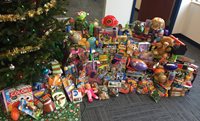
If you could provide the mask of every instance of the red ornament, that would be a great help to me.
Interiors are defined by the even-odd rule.
[[[112,15],[109,15],[105,16],[102,20],[102,24],[107,27],[114,27],[118,25],[118,22],[116,18]]]
[[[69,20],[69,24],[70,22],[71,24],[75,22],[74,18],[71,17]]]
[[[20,115],[19,110],[17,108],[13,108],[11,112],[11,119],[15,121],[17,121],[19,119]]]

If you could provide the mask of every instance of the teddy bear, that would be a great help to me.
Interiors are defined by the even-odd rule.
[[[172,48],[174,45],[174,40],[170,37],[165,36],[160,40],[162,41],[152,44],[154,45],[153,49],[154,48],[152,52],[154,56],[154,57],[159,58],[163,58],[161,57],[166,58],[167,58],[169,53],[171,52]]]

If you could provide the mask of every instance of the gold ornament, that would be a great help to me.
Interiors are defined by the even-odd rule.
[[[56,0],[51,0],[51,1],[43,5],[45,6],[41,7],[40,7],[36,10],[32,9],[34,10],[30,10],[25,12],[21,15],[17,13],[18,14],[7,14],[3,15],[5,14],[0,14],[0,22],[4,22],[9,21],[14,22],[20,20],[26,20],[26,18],[30,17],[32,18],[36,15],[40,15],[45,12],[48,12],[51,8],[55,7],[56,3]]]
[[[30,18],[34,17],[35,11],[31,10],[32,11],[28,11],[28,15]]]

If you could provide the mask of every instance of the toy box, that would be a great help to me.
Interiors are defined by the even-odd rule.
[[[74,103],[78,103],[82,102],[82,93],[78,90],[72,90],[72,95],[73,101]]]
[[[101,32],[100,30],[99,36],[99,40],[103,41],[104,44],[118,44],[117,39],[117,30],[118,32],[117,28],[107,28],[103,29]]]
[[[62,79],[63,85],[65,90],[67,94],[69,99],[71,100],[69,101],[73,101],[72,96],[72,91],[75,87],[75,86],[71,79],[67,78],[63,78],[65,79]]]
[[[28,102],[33,102],[33,97],[32,86],[30,85],[19,85],[21,86],[16,86],[18,87],[3,90],[2,93],[4,104],[6,111],[9,112],[11,111],[13,107],[18,107],[18,104],[19,106],[21,100],[24,99]]]

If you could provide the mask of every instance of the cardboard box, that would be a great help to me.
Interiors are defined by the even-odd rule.
[[[20,101],[21,99],[25,99],[26,101],[34,103],[33,102],[33,97],[32,86],[30,85],[21,85],[19,86],[18,86],[14,88],[6,89],[2,90],[2,93],[4,105],[7,112],[10,112],[11,111],[13,107],[18,107],[19,103],[20,105]]]

